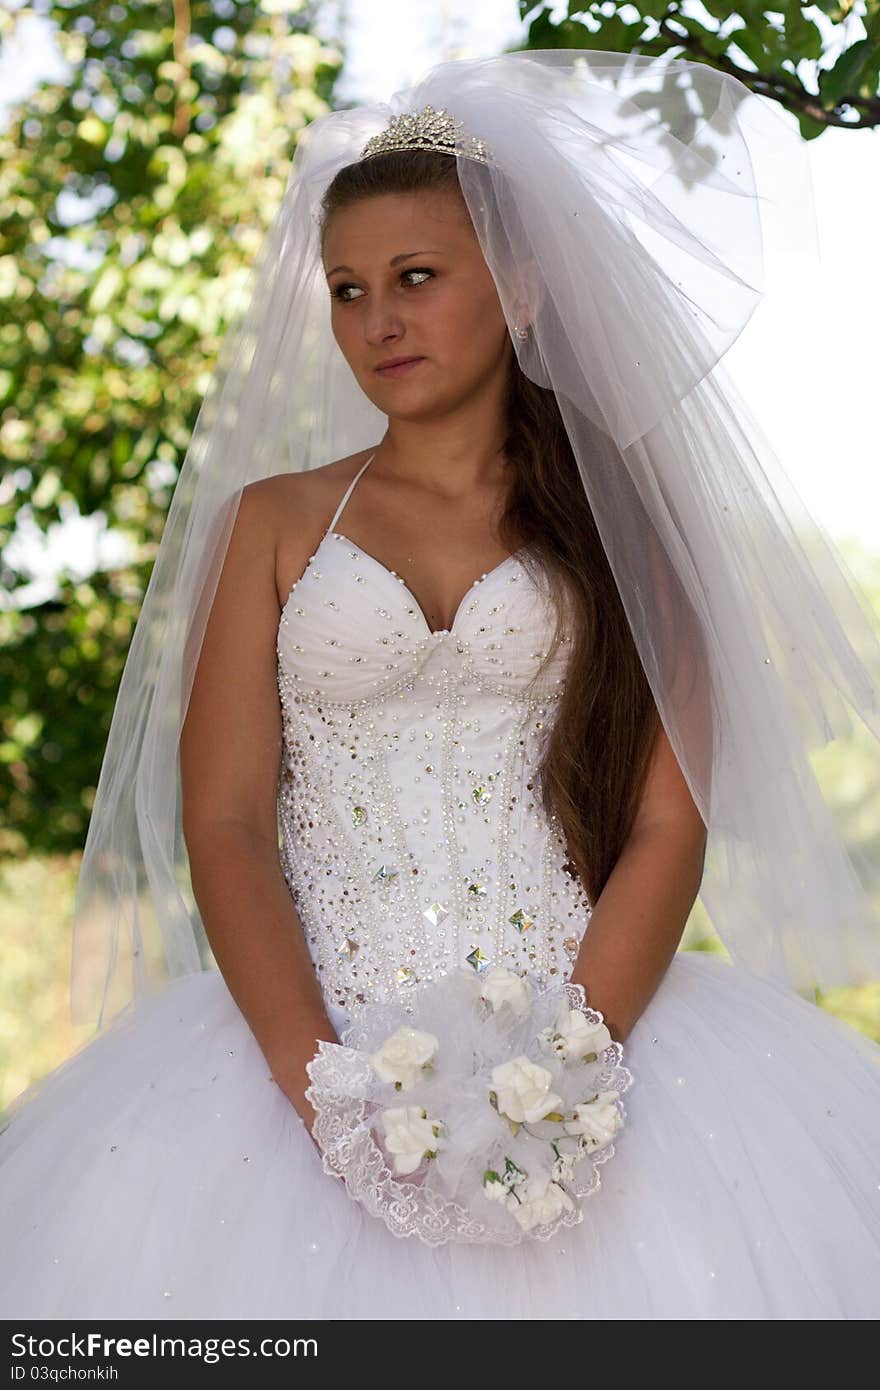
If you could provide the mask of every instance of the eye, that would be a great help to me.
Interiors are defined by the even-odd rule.
[[[344,292],[349,289],[356,289],[357,287],[343,281],[331,290],[331,296],[343,303],[349,303],[354,301],[347,298]],[[433,278],[435,273],[432,269],[425,267],[409,267],[401,272],[401,278],[413,275],[425,275]],[[425,283],[421,281],[417,283]]]
[[[402,275],[426,275],[432,277],[434,276],[434,271],[426,267],[421,268],[415,267],[410,267],[402,272]]]

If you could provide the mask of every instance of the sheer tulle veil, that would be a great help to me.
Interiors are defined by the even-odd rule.
[[[728,75],[693,61],[556,49],[442,63],[388,101],[326,114],[301,132],[283,198],[224,343],[186,455],[121,681],[81,867],[75,903],[71,1001],[73,1019],[103,1027],[123,1009],[183,974],[213,967],[192,891],[182,830],[178,743],[202,638],[243,487],[259,478],[317,466],[376,444],[387,422],[358,387],[333,338],[316,228],[320,198],[330,179],[395,117],[432,107],[454,118],[459,182],[500,298],[522,372],[556,393],[577,464],[664,725],[709,832],[700,901],[734,961],[801,992],[880,977],[880,870],[860,843],[849,811],[818,777],[816,756],[832,745],[880,782],[880,631],[865,596],[804,504],[721,363],[766,292],[767,237],[809,258],[815,253],[815,228],[806,149],[790,117]]]

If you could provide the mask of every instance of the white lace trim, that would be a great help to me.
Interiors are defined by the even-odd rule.
[[[399,1238],[415,1236],[432,1246],[447,1242],[517,1244],[528,1238],[548,1240],[559,1230],[582,1223],[581,1201],[600,1190],[600,1167],[615,1154],[614,1142],[583,1152],[571,1174],[560,1184],[574,1200],[574,1207],[546,1224],[524,1230],[504,1207],[484,1197],[481,1174],[496,1156],[517,1146],[504,1134],[505,1124],[484,1099],[485,1121],[477,1108],[476,1140],[455,1156],[453,1181],[443,1178],[442,1165],[425,1157],[410,1178],[392,1172],[377,1133],[381,1111],[390,1105],[426,1104],[436,1111],[436,1082],[399,1093],[378,1078],[369,1057],[401,1024],[435,1033],[445,1043],[472,1057],[471,1073],[485,1076],[491,1067],[525,1051],[544,1066],[553,1063],[527,1043],[555,1019],[563,1001],[595,1023],[603,1022],[602,1014],[586,1006],[584,987],[567,982],[534,994],[531,1014],[517,1021],[508,1009],[486,1021],[486,1011],[471,1024],[461,1004],[460,986],[448,977],[421,988],[410,1000],[412,1013],[395,1003],[370,1004],[342,1033],[339,1044],[320,1040],[318,1050],[306,1068],[311,1084],[305,1093],[317,1115],[311,1132],[321,1151],[324,1172],[344,1180],[348,1194]],[[624,1091],[632,1084],[632,1073],[622,1065],[623,1046],[613,1041],[594,1061],[578,1063],[576,1085],[581,1092]],[[468,1071],[459,1065],[440,1093],[447,1102],[457,1097],[457,1079]],[[618,1099],[615,1106],[625,1120],[624,1104]],[[470,987],[475,998],[480,984],[475,978]]]

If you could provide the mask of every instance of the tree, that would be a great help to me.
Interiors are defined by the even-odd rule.
[[[667,0],[636,0],[632,3],[570,1],[565,19],[552,20],[552,6],[520,0],[520,16],[528,22],[528,48],[579,48],[680,57],[705,63],[731,74],[758,94],[774,99],[796,116],[804,139],[814,139],[830,126],[858,129],[880,125],[880,0],[822,0],[808,7],[783,0],[772,6],[742,0],[736,12],[718,0],[704,0],[699,4]]]
[[[21,514],[44,532],[71,511],[100,518],[130,542],[131,559],[81,580],[62,575],[58,597],[30,608],[15,594],[29,578],[2,559],[2,583],[12,602],[0,615],[0,756],[9,776],[0,778],[0,854],[82,848],[120,675],[177,477],[231,308],[283,193],[297,132],[328,107],[342,54],[313,34],[315,5],[292,0],[176,0],[172,3],[48,0],[0,17],[6,38],[27,13],[40,13],[54,22],[70,78],[35,90],[0,134],[0,301],[0,441],[5,465],[0,493],[0,554]]]

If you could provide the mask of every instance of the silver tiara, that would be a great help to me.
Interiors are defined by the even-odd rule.
[[[376,154],[394,150],[425,149],[452,154],[462,154],[485,163],[494,163],[493,156],[484,141],[467,133],[462,125],[444,109],[435,110],[430,104],[416,114],[404,113],[392,117],[384,130],[367,141],[358,159],[362,160]]]

